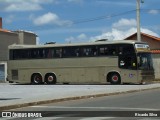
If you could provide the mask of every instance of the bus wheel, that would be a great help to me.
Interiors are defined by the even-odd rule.
[[[56,78],[55,74],[51,73],[47,73],[45,76],[45,82],[48,84],[56,84],[57,81]]]
[[[31,79],[31,84],[42,84],[42,78],[41,74],[37,73],[33,73],[35,74],[32,74]]]
[[[120,75],[117,73],[112,73],[111,75],[110,73],[109,80],[111,84],[120,84],[121,82]]]

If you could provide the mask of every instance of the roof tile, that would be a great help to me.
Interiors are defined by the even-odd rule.
[[[160,54],[160,50],[151,50],[151,53],[156,54]]]
[[[4,29],[0,29],[0,32],[7,32],[8,33],[9,32],[10,34],[11,31]]]

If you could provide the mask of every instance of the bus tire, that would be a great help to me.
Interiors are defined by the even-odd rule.
[[[31,80],[31,84],[42,84],[42,75],[39,73],[34,73],[33,75],[32,73]]]
[[[109,75],[109,79],[110,83],[115,85],[116,84],[121,84],[121,79],[119,74],[117,73],[112,73]]]
[[[45,82],[48,84],[56,84],[57,80],[56,75],[53,73],[47,73],[45,76]]]

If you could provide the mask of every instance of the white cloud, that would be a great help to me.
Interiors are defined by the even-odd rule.
[[[38,36],[36,39],[36,45],[39,45],[40,43],[40,38]]]
[[[91,37],[91,39],[89,40],[93,41],[102,39],[115,40],[121,40],[125,38],[134,33],[135,33],[136,29],[132,28],[126,31],[115,29],[113,28],[111,32],[102,33],[102,34],[97,36]]]
[[[137,28],[135,27],[133,27],[125,30],[121,30],[115,29],[113,28],[111,32],[102,33],[101,35],[95,36],[90,38],[91,41],[93,41],[101,39],[116,40],[122,40],[131,35],[137,32]],[[145,28],[141,28],[141,32],[151,35],[159,37],[160,36],[156,33],[150,30]]]
[[[153,10],[155,9],[151,10],[147,13],[154,14],[155,15],[159,13],[159,11],[157,10]]]
[[[13,3],[9,5],[5,8],[5,11],[11,12],[12,11],[30,11],[41,10],[42,8],[39,4],[35,4],[27,2],[22,2],[21,4]]]
[[[76,37],[71,36],[71,37],[65,39],[65,41],[70,43],[79,42],[84,42],[88,40],[88,37],[83,33],[81,34]]]
[[[98,39],[103,39],[116,40],[120,40],[124,39],[129,36],[137,32],[136,24],[136,20],[134,19],[125,19],[123,18],[121,19],[117,22],[112,24],[112,30],[111,32],[107,32],[103,33],[102,34],[97,36],[91,37],[91,41],[94,41]],[[150,30],[145,28],[141,28],[141,32],[143,32],[147,34],[153,35],[154,36],[158,36],[156,37],[160,36],[156,33]]]
[[[63,20],[59,18],[59,16],[54,13],[49,12],[45,14],[34,19],[34,16],[32,15],[31,14],[30,18],[33,19],[33,23],[38,26],[51,24],[54,25],[63,26],[64,25],[68,25],[72,24],[72,22],[68,20]]]
[[[134,19],[127,19],[123,18],[118,21],[119,22],[113,23],[112,27],[118,29],[124,29],[122,28],[127,29],[129,27],[135,27],[136,25],[136,20]]]
[[[42,6],[42,4],[48,4],[52,2],[52,3],[56,3],[56,0],[5,0],[0,2],[3,4],[3,10],[8,12],[19,11],[34,11],[43,9]]]
[[[35,11],[42,10],[43,8],[43,4],[58,4],[63,2],[59,0],[1,0],[0,3],[2,3],[3,8],[2,6],[1,10],[3,10],[7,12],[11,12],[15,11],[13,12],[28,11]],[[67,2],[78,3],[83,3],[83,0],[66,0]]]
[[[84,42],[84,40],[87,41],[93,41],[102,39],[115,40],[122,40],[131,35],[137,32],[136,24],[136,20],[134,19],[121,19],[117,22],[112,24],[112,28],[111,31],[105,32],[102,33],[102,34],[95,36],[87,37],[89,36],[85,35],[85,39],[78,39],[78,35],[77,37],[71,37],[66,39],[66,41],[72,41],[77,42],[78,40]],[[160,36],[156,33],[150,30],[145,28],[141,28],[141,32],[151,35],[159,37]]]

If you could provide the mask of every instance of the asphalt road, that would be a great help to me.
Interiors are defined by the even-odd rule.
[[[31,112],[38,112],[42,113],[42,116],[48,116],[49,117],[36,118],[33,119],[40,120],[158,120],[160,119],[160,88],[155,90],[142,91],[140,92],[123,94],[104,97],[95,98],[91,98],[80,100],[62,102],[51,104],[47,104],[39,106],[34,106],[23,108],[11,110],[13,112],[19,111],[20,112],[28,111]],[[18,118],[11,118],[9,120],[17,119]],[[44,112],[44,111],[48,111],[49,112]]]

